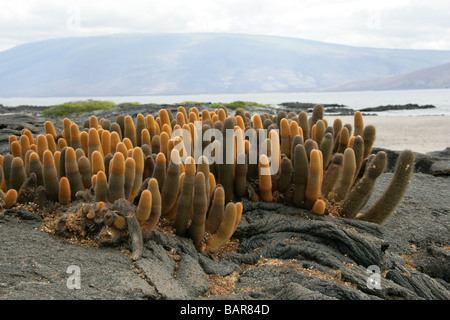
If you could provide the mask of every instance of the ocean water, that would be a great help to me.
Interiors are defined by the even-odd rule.
[[[7,106],[34,105],[35,106],[49,106],[70,101],[84,100],[88,99],[101,100],[108,100],[116,103],[129,102],[149,103],[168,104],[179,103],[186,101],[209,102],[214,103],[219,102],[226,103],[240,100],[243,101],[252,101],[264,104],[277,105],[284,102],[297,102],[330,104],[334,103],[344,105],[356,110],[369,107],[375,107],[385,105],[403,105],[408,103],[422,105],[432,104],[437,108],[431,109],[390,111],[377,113],[378,115],[383,116],[401,115],[405,116],[428,115],[450,115],[450,89],[428,89],[426,90],[406,90],[372,91],[332,92],[309,92],[287,93],[267,93],[213,94],[178,95],[129,96],[91,97],[39,97],[35,98],[29,97],[5,98],[0,98],[0,104]]]

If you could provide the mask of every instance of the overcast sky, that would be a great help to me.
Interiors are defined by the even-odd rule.
[[[127,32],[217,32],[263,34],[293,37],[358,46],[412,49],[425,49],[450,50],[450,0],[378,0],[374,1],[328,0],[190,0],[81,0],[77,1],[55,0],[0,0],[0,51],[28,42],[60,37],[100,35]]]

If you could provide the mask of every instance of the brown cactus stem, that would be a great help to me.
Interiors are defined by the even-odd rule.
[[[233,130],[234,132],[235,123],[233,118],[226,118],[223,123],[223,127],[222,134],[223,134],[222,141],[221,150],[223,164],[219,165],[219,182],[225,190],[225,202],[234,201],[236,197],[234,191],[235,165],[234,161],[231,160],[230,152],[233,156],[233,149],[227,151],[227,130]]]
[[[264,201],[271,202],[273,201],[272,186],[272,178],[270,172],[270,166],[268,157],[264,154],[262,154],[259,159],[259,186],[261,199]]]
[[[331,160],[333,155],[332,154],[334,142],[332,133],[326,133],[320,145],[319,150],[322,152],[323,156],[323,167],[325,171]]]
[[[129,199],[134,182],[135,178],[136,170],[136,165],[134,159],[130,157],[128,157],[125,162],[125,172],[124,193],[124,198]]]
[[[364,142],[362,137],[358,135],[359,136],[356,136],[353,143],[352,148],[355,154],[355,161],[356,165],[355,170],[355,174],[353,180],[355,182],[357,178],[361,168],[364,158]]]
[[[144,165],[144,155],[141,148],[139,147],[135,147],[132,152],[132,158],[134,159],[136,166],[136,168],[134,180],[129,199],[130,202],[133,202],[135,197],[137,196],[141,187],[143,179]]]
[[[206,252],[211,253],[215,252],[218,250],[230,239],[234,232],[236,224],[236,220],[237,213],[236,204],[231,202],[227,204],[224,217],[216,233],[211,234],[210,238],[206,241],[206,249],[205,247]]]
[[[161,198],[162,202],[161,215],[166,216],[173,208],[176,204],[177,198],[174,193],[179,187],[180,165],[181,161],[178,150],[174,149],[171,153],[171,159],[168,166],[167,171],[166,177],[164,179],[164,183],[163,187],[161,191]]]
[[[166,170],[166,158],[164,154],[160,152],[157,156],[156,159],[156,163],[153,172],[152,177],[156,179],[158,182],[160,193],[162,190],[162,188],[165,182]]]
[[[350,136],[349,131],[347,127],[343,127],[340,132],[339,135],[338,145],[337,152],[340,153],[344,153],[344,152],[347,148],[349,142]]]
[[[187,157],[185,165],[186,165],[185,174],[183,180],[181,191],[177,204],[177,210],[175,220],[175,224],[176,234],[180,236],[185,235],[188,228],[189,221],[191,214],[193,203],[193,196],[195,180],[195,172],[196,170],[194,161],[192,157]]]
[[[344,153],[342,168],[338,180],[335,185],[331,193],[331,197],[333,200],[338,202],[344,200],[353,183],[353,178],[355,174],[356,165],[355,158],[355,154],[352,148],[347,148]]]
[[[26,175],[24,166],[24,162],[20,156],[14,158],[11,163],[11,188],[16,190],[18,191],[23,183],[24,183],[26,179]]]
[[[146,237],[154,230],[158,223],[161,215],[162,201],[159,189],[157,179],[151,178],[148,184],[147,189],[151,192],[152,198],[152,204],[149,218],[143,223],[142,230],[143,236]]]
[[[211,204],[207,214],[205,225],[205,230],[210,233],[215,233],[218,229],[222,220],[223,220],[225,204],[225,192],[222,186],[219,184],[213,189]]]
[[[91,183],[92,177],[91,168],[91,164],[86,156],[82,156],[78,159],[78,163],[79,171],[81,176],[84,189],[88,189],[92,186]]]
[[[95,201],[98,202],[103,201],[101,202],[106,202],[109,200],[108,193],[108,189],[107,178],[104,171],[100,171],[97,173],[94,190],[95,197]]]
[[[50,200],[56,202],[59,200],[58,194],[59,190],[59,181],[55,165],[53,156],[49,150],[44,152],[43,159],[43,169],[44,185],[46,197]]]
[[[381,197],[362,215],[361,220],[382,224],[395,212],[395,210],[402,199],[409,185],[411,177],[414,171],[414,164],[415,158],[414,153],[410,150],[404,150],[400,155],[397,161],[394,173],[390,183]]]
[[[280,169],[280,173],[278,181],[278,191],[282,192],[285,191],[292,181],[292,177],[293,169],[292,163],[290,159],[286,157],[284,157],[281,161]]]
[[[342,211],[341,209],[340,215],[351,219],[355,218],[358,213],[365,205],[369,199],[375,186],[376,179],[382,174],[386,166],[387,160],[387,156],[385,152],[381,151],[367,164],[365,172],[363,176],[351,190],[348,194],[344,200],[341,205]]]
[[[371,125],[367,125],[364,129],[362,137],[363,137],[364,143],[364,158],[367,158],[371,152],[374,143],[376,138],[376,130],[375,126]]]
[[[68,147],[65,154],[65,166],[66,176],[70,182],[71,192],[71,199],[72,201],[76,199],[76,193],[79,191],[84,190],[84,187],[80,173],[74,149],[70,147]]]
[[[205,231],[205,224],[206,216],[208,205],[206,194],[205,179],[203,172],[197,172],[195,179],[194,195],[193,204],[193,209],[192,220],[188,230],[190,238],[192,239],[195,247],[199,247],[204,237]]]
[[[296,206],[302,206],[305,200],[305,195],[308,178],[309,164],[304,145],[298,144],[294,150],[294,156],[295,164],[293,167],[293,181],[295,188],[294,190],[293,201]]]
[[[309,139],[310,137],[310,133],[309,135],[310,129],[307,113],[305,111],[301,111],[299,114],[298,118],[298,122],[301,129],[302,129],[303,135],[303,140],[305,141]]]
[[[329,166],[324,174],[324,178],[322,184],[321,190],[323,198],[328,198],[328,195],[332,190],[339,177],[339,174],[341,170],[343,161],[343,154],[339,153],[335,154],[334,155],[330,165]]]
[[[110,171],[108,185],[108,190],[109,202],[114,203],[118,198],[124,198],[125,194],[124,192],[125,174],[125,159],[122,153],[116,152],[113,157],[110,164]]]
[[[235,194],[238,199],[244,197],[247,193],[246,179],[247,173],[247,159],[246,155],[243,151],[242,153],[238,154],[236,160],[235,171],[235,175],[234,186]],[[211,197],[208,197],[208,201],[209,199]],[[208,182],[208,186],[209,188],[209,184]]]

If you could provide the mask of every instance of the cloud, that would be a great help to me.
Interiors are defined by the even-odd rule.
[[[299,0],[227,0],[190,0],[130,0],[124,1],[88,0],[1,0],[0,5],[0,50],[14,46],[21,43],[59,37],[98,35],[125,32],[221,32],[265,34],[295,37],[360,46],[425,49],[450,49],[450,20],[447,13],[450,12],[450,3],[439,0],[422,1],[418,0],[379,0],[375,2],[346,0],[329,1]]]

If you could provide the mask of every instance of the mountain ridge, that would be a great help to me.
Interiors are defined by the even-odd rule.
[[[296,38],[261,35],[215,33],[184,33],[142,34],[138,33],[88,37],[59,38],[28,43],[0,52],[0,97],[25,96],[75,96],[154,95],[254,92],[289,92],[312,91],[370,78],[379,78],[392,75],[398,75],[450,62],[450,51],[387,49],[348,46]]]

